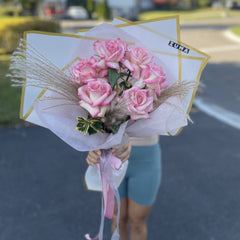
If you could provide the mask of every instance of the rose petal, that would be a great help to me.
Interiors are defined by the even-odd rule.
[[[100,111],[99,107],[94,107],[84,101],[79,101],[79,106],[85,109],[90,113],[92,117],[96,117]]]
[[[110,95],[103,101],[101,105],[105,106],[110,104],[110,103],[116,95],[117,93],[117,91],[114,91],[110,94],[112,95]]]
[[[142,105],[137,107],[136,109],[140,111],[144,111],[147,112],[145,111],[149,112],[153,110],[153,97],[149,97],[146,103]]]
[[[95,106],[104,105],[102,104],[105,99],[106,97],[107,99],[108,93],[106,92],[102,95],[101,96],[99,92],[90,92],[90,97],[93,103],[92,106],[95,107]]]
[[[87,83],[98,80],[95,78],[90,78],[88,79],[82,79],[83,84],[84,83]]]
[[[104,117],[105,114],[107,109],[107,106],[100,106],[99,109],[100,107],[100,111],[97,115],[97,117]]]
[[[169,86],[167,82],[166,81],[162,83],[161,86],[162,89],[165,89]]]
[[[133,113],[132,114],[142,115],[146,114],[146,111],[144,110],[140,110],[133,106],[134,105],[130,105],[128,106],[129,110]]]
[[[93,47],[94,45],[94,49],[99,56],[102,57],[104,56],[104,51],[102,46],[102,42],[98,40],[96,42],[95,40]]]
[[[145,119],[150,119],[150,115],[148,114],[140,115],[136,114],[135,114],[131,115],[130,121],[131,120]]]
[[[101,59],[101,60],[93,64],[95,65],[92,66],[96,67],[100,67],[98,68],[105,69],[106,67],[106,63],[104,59]]]
[[[85,85],[79,88],[78,89],[78,95],[80,99],[90,104],[92,104],[92,102],[90,98],[89,97],[88,93],[88,89],[87,85]]]
[[[106,57],[106,61],[109,61],[120,62],[120,61],[124,56],[124,50],[122,49],[118,49],[117,51],[107,58]]]
[[[120,68],[119,63],[111,62],[106,62],[106,65],[111,68],[116,69],[118,72]]]
[[[134,64],[133,63],[134,67],[134,71],[132,71],[132,74],[133,78],[137,80],[141,78],[140,77],[141,69],[138,67],[140,66],[138,66]]]

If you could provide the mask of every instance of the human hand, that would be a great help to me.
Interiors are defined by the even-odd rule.
[[[127,144],[119,148],[112,148],[112,153],[123,162],[126,162],[124,161],[128,160],[129,156],[130,156],[131,150],[132,144],[131,146],[131,141],[129,140]]]
[[[95,150],[93,151],[89,151],[88,155],[86,159],[87,163],[92,166],[98,163],[99,163],[101,154],[101,151],[99,150]]]
[[[131,144],[130,139],[127,144],[119,148],[112,148],[112,153],[117,157],[123,162],[124,162],[129,158],[131,150]],[[99,163],[101,154],[101,150],[96,150],[92,151],[89,151],[88,155],[86,159],[87,163],[92,166],[98,163]]]

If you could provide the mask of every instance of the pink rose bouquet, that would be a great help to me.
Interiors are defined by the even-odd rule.
[[[135,47],[133,48],[126,44],[120,38],[103,41],[95,40],[93,47],[97,57],[90,56],[90,59],[83,59],[72,68],[72,72],[76,83],[79,85],[78,90],[79,106],[85,109],[88,113],[88,118],[78,117],[77,130],[85,134],[89,133],[90,135],[99,132],[116,134],[122,123],[130,119],[132,121],[140,119],[150,119],[150,113],[154,110],[154,106],[161,95],[162,90],[166,89],[168,85],[164,71],[162,67],[153,62],[154,58],[149,54],[147,50],[142,47]]]
[[[86,32],[82,32],[77,35],[57,34],[50,34],[38,32],[25,32],[26,39],[20,41],[19,46],[13,54],[9,77],[15,86],[21,86],[23,90],[20,115],[22,119],[49,129],[73,148],[79,151],[102,150],[99,168],[90,165],[86,173],[85,178],[88,189],[103,191],[104,207],[104,215],[109,218],[113,217],[114,195],[118,203],[118,209],[120,209],[120,200],[117,189],[127,169],[127,162],[122,163],[111,152],[111,148],[126,144],[129,137],[157,135],[177,135],[186,124],[201,73],[208,59],[208,56],[179,41],[177,29],[178,22],[176,18],[172,18],[153,21],[131,23],[116,18],[112,25],[104,23],[97,26]],[[118,226],[110,239],[115,240],[119,239]],[[103,218],[102,216],[99,239],[103,239]],[[119,212],[118,210],[117,223],[119,220]],[[163,22],[167,24],[165,28]]]

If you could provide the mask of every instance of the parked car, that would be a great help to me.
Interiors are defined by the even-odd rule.
[[[70,6],[67,11],[66,15],[68,15],[66,16],[72,19],[81,20],[89,19],[88,18],[88,13],[86,9],[84,7],[80,6]]]
[[[48,17],[52,18],[55,17],[63,17],[65,15],[65,11],[64,8],[60,7],[62,6],[56,2],[48,2],[44,4],[43,11],[45,16]]]
[[[229,9],[240,9],[240,1],[238,1],[226,0],[225,5],[226,8]],[[214,1],[212,4],[212,8],[217,9],[221,9],[225,6],[223,6],[223,2],[219,0],[218,1]]]
[[[233,9],[240,10],[240,2],[238,1],[233,1],[232,4],[231,9]]]

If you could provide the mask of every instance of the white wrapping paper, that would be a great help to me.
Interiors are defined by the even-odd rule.
[[[208,59],[207,55],[202,53],[195,49],[180,42],[179,35],[179,28],[177,18],[170,17],[154,21],[150,21],[133,23],[119,19],[115,19],[112,25],[104,23],[86,32],[78,33],[82,36],[62,34],[54,34],[38,32],[30,32],[26,33],[26,41],[60,69],[70,69],[78,59],[89,58],[94,55],[93,43],[97,40],[115,39],[119,38],[132,46],[137,46],[146,48],[154,57],[154,62],[162,66],[166,74],[168,85],[183,81],[194,81],[198,82],[202,71]],[[176,97],[171,97],[156,110],[150,114],[151,119],[144,119],[136,121],[129,121],[122,124],[117,134],[109,134],[99,133],[89,136],[76,131],[77,117],[86,117],[88,113],[77,105],[69,105],[63,100],[58,100],[44,101],[45,96],[57,97],[56,94],[46,89],[38,89],[27,85],[23,90],[21,113],[21,117],[25,120],[49,129],[64,141],[78,151],[87,151],[99,149],[108,149],[118,145],[122,145],[127,142],[128,137],[135,136],[168,135],[174,135],[180,132],[181,128],[187,125],[187,117],[186,113],[189,113],[196,89],[193,89],[183,100]],[[172,41],[188,49],[188,53],[171,46],[170,41]],[[92,185],[89,180],[87,176],[87,185]],[[100,188],[93,185],[93,188]],[[27,82],[32,80],[27,78]],[[95,182],[98,184],[98,178]]]

